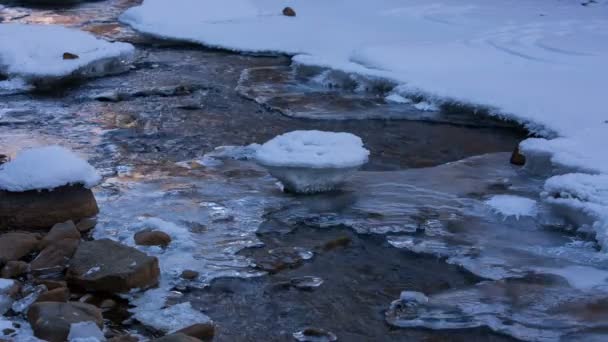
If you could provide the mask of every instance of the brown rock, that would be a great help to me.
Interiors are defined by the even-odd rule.
[[[0,165],[1,165],[9,161],[10,160],[9,156],[8,156],[4,154],[0,154]],[[0,78],[1,80],[1,76]]]
[[[32,305],[27,313],[27,317],[36,337],[51,342],[65,342],[68,336],[71,324],[75,323],[91,321],[96,323],[101,329],[103,325],[103,319],[101,311],[92,305],[75,302],[64,303],[54,302],[40,302]]]
[[[47,235],[41,240],[40,245],[41,248],[45,248],[50,244],[57,241],[65,239],[74,239],[79,240],[81,237],[81,235],[75,224],[71,221],[65,221],[67,222],[55,224],[51,229]]]
[[[117,304],[114,300],[110,299],[104,299],[99,305],[100,308],[105,309],[109,309],[115,307]]]
[[[153,342],[201,342],[201,340],[197,338],[193,337],[180,333],[175,333],[170,335],[169,335],[153,340]]]
[[[191,326],[181,329],[175,333],[181,333],[193,337],[203,340],[212,340],[215,334],[215,326],[211,323],[202,323],[198,324],[195,324]]]
[[[77,55],[69,52],[65,52],[64,54],[63,52],[63,59],[66,60],[72,60],[77,59],[80,57]]]
[[[29,270],[29,264],[25,262],[21,261],[9,261],[5,265],[0,272],[0,278],[16,278],[28,272]]]
[[[324,251],[328,251],[333,250],[337,248],[342,248],[346,247],[352,243],[352,239],[347,236],[343,236],[345,237],[340,237],[336,239],[332,240],[328,242],[323,245],[323,249]]]
[[[198,278],[199,274],[198,272],[191,270],[184,270],[181,274],[181,278],[188,280],[193,280],[197,278]]]
[[[30,263],[31,271],[37,275],[45,275],[59,273],[63,271],[67,266],[70,260],[74,254],[79,244],[80,240],[70,239],[64,239],[52,243],[42,250],[38,256]]]
[[[46,286],[48,290],[53,290],[59,288],[63,288],[67,287],[67,282],[66,282],[62,280],[40,279],[35,279],[34,282],[37,285],[44,285]]]
[[[293,17],[297,16],[296,15],[296,13],[294,9],[290,7],[285,7],[282,12],[284,16]]]
[[[41,294],[36,301],[37,302],[68,302],[68,301],[70,297],[70,293],[69,289],[64,287],[65,288],[57,288],[46,292]]]
[[[161,231],[144,230],[144,231],[137,232],[134,236],[135,243],[138,245],[151,246],[158,246],[165,247],[170,244],[172,239],[169,235]]]
[[[39,191],[35,190],[31,191],[19,192],[0,191],[0,231],[8,228],[19,229],[47,229],[58,223],[70,220],[77,221],[83,218],[95,216],[98,212],[98,208],[92,191],[81,186],[63,186],[50,191]]]
[[[525,156],[520,153],[519,146],[516,146],[516,147],[513,152],[510,160],[511,164],[521,166],[525,165],[526,160]]]
[[[147,288],[157,284],[160,272],[157,258],[149,256],[135,249],[107,239],[82,242],[71,261],[67,274],[67,279],[70,284],[80,287],[88,291],[117,292],[126,292],[135,288]]]
[[[85,218],[81,220],[80,220],[76,226],[78,230],[82,233],[87,232],[94,228],[97,224],[97,220],[94,218]]]
[[[139,339],[133,336],[129,335],[120,335],[122,336],[117,336],[109,339],[107,342],[138,342],[139,340]]]
[[[2,265],[9,261],[14,261],[22,258],[37,249],[39,241],[37,234],[15,232],[13,233],[7,233],[0,235],[0,265]],[[2,200],[0,200],[1,205]]]

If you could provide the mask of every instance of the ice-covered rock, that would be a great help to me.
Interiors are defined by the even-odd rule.
[[[126,70],[126,66],[134,53],[134,47],[130,44],[118,42],[113,43],[97,38],[90,33],[55,25],[9,24],[0,24],[0,74],[6,74],[10,79],[17,78],[39,85],[43,85],[69,77],[95,77]]]
[[[84,322],[72,323],[69,330],[68,341],[73,342],[97,342],[106,341],[105,337],[103,333],[96,323],[92,321],[86,321]]]
[[[45,146],[47,147],[34,148],[22,151],[15,158],[9,162],[4,164],[0,167],[0,190],[4,190],[12,192],[22,192],[30,190],[48,190],[67,185],[74,185],[78,184],[83,185],[88,189],[100,183],[101,177],[93,167],[87,162],[65,148],[57,146]]]
[[[351,174],[368,161],[369,151],[363,147],[363,141],[358,137],[349,133],[340,133],[317,131],[293,131],[276,137],[265,143],[256,151],[255,158],[257,162],[267,168],[271,174],[279,180],[287,190],[299,193],[312,193],[332,190],[340,186],[347,178]]]

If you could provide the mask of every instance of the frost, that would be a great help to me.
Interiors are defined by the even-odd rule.
[[[496,212],[502,215],[506,218],[512,216],[518,219],[522,216],[535,216],[537,213],[537,201],[523,197],[511,195],[497,195],[484,202]]]

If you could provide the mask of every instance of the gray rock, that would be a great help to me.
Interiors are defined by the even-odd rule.
[[[28,320],[32,327],[35,336],[41,339],[51,342],[62,342],[67,340],[70,330],[71,324],[75,323],[92,321],[101,329],[103,325],[103,319],[101,311],[96,307],[92,305],[76,302],[63,303],[55,302],[40,302],[32,305],[29,309],[27,315]]]

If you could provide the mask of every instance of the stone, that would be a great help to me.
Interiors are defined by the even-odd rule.
[[[62,280],[46,279],[35,279],[34,282],[37,285],[42,285],[46,286],[48,290],[53,290],[59,288],[63,288],[67,287],[67,282]]]
[[[1,165],[9,161],[10,160],[9,156],[8,156],[4,154],[0,154],[0,165]]]
[[[48,229],[57,223],[69,221],[67,220],[77,221],[83,218],[95,216],[99,212],[98,207],[92,191],[81,186],[65,186],[56,188],[52,191],[44,190],[40,191],[35,190],[22,192],[16,192],[0,191],[0,231],[10,228],[15,229]]]
[[[333,250],[337,248],[344,248],[348,246],[352,243],[352,239],[347,236],[343,236],[345,237],[340,237],[336,239],[329,241],[323,245],[323,250],[325,251],[329,251]]]
[[[63,57],[64,60],[72,60],[77,59],[80,57],[77,55],[69,52],[65,52],[62,57]]]
[[[510,161],[511,164],[521,166],[525,165],[526,161],[526,160],[525,156],[520,153],[519,146],[516,146],[511,156]]]
[[[284,16],[293,17],[297,16],[296,15],[296,13],[294,9],[290,7],[285,7],[282,12]]]
[[[53,242],[43,249],[40,253],[30,264],[31,271],[37,275],[45,275],[58,273],[62,272],[67,266],[70,260],[74,254],[79,244],[80,240],[70,239],[65,239]]]
[[[25,274],[29,271],[29,264],[25,262],[21,261],[8,261],[5,265],[0,272],[0,278],[17,278]]]
[[[62,342],[67,340],[71,328],[71,324],[90,321],[95,323],[99,328],[103,328],[103,319],[101,311],[95,306],[87,304],[75,302],[64,303],[54,302],[39,302],[32,305],[27,312],[27,317],[36,337],[51,342]]]
[[[170,244],[172,240],[170,236],[162,231],[145,230],[138,232],[134,236],[134,240],[137,245],[150,246],[158,246],[165,247]]]
[[[184,279],[189,280],[193,280],[198,278],[199,274],[198,272],[191,270],[184,270],[181,274],[181,278]]]
[[[153,342],[201,342],[201,340],[197,338],[180,333],[176,333],[169,335],[153,340]]]
[[[68,288],[64,287],[65,288],[58,288],[45,292],[40,295],[36,301],[37,302],[68,302],[70,298],[70,292]]]
[[[76,224],[76,228],[82,233],[87,232],[94,228],[97,224],[97,220],[94,218],[85,218],[81,220]]]
[[[73,221],[65,221],[67,222],[55,224],[51,229],[47,235],[40,241],[40,247],[43,248],[54,242],[65,239],[74,239],[79,240],[81,237],[80,231],[77,228]]]
[[[0,266],[10,261],[15,261],[20,259],[36,250],[37,250],[39,241],[38,235],[29,233],[14,232],[10,233],[7,233],[0,235]]]
[[[210,323],[202,323],[198,324],[195,324],[177,331],[176,333],[181,333],[193,337],[203,340],[213,340],[215,333],[215,328],[214,324]]]
[[[119,336],[116,336],[111,338],[106,341],[108,342],[138,342],[139,340],[139,339],[133,336],[129,335],[123,335]]]
[[[117,305],[116,301],[115,301],[111,299],[104,299],[98,306],[102,309],[109,309],[114,307]]]
[[[78,248],[68,268],[67,277],[68,283],[89,291],[97,291],[114,293],[121,292],[126,292],[136,288],[148,288],[157,284],[160,272],[157,258],[149,256],[136,249],[108,239],[82,242]]]

